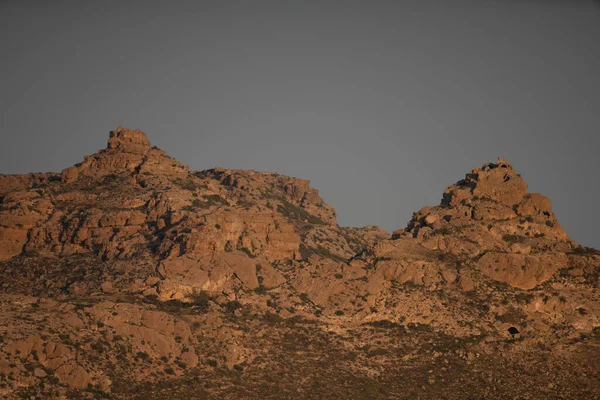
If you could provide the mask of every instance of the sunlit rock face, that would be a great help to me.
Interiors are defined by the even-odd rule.
[[[416,211],[406,227],[390,235],[379,227],[339,228],[334,208],[324,202],[308,180],[283,176],[277,173],[218,168],[195,172],[154,146],[142,131],[119,127],[110,133],[107,147],[58,174],[0,175],[0,398],[78,398],[89,397],[138,398],[177,393],[187,398],[332,398],[412,398],[468,397],[497,398],[600,398],[597,370],[600,305],[598,298],[600,255],[596,250],[577,246],[560,226],[546,196],[528,192],[527,185],[508,162],[502,159],[475,169],[443,192],[441,204]],[[515,368],[528,371],[531,382],[515,379]],[[326,388],[310,383],[327,379]]]
[[[488,163],[471,171],[465,178],[445,190],[441,204],[434,207],[426,207],[414,214],[406,229],[394,232],[394,239],[416,238],[426,248],[447,252],[459,257],[478,258],[476,268],[487,276],[522,289],[530,289],[547,280],[558,270],[566,267],[567,261],[564,253],[570,251],[574,245],[556,219],[549,199],[540,194],[528,192],[526,183],[508,162],[500,158],[496,163]]]

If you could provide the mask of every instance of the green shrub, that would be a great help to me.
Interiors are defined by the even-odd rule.
[[[302,259],[307,260],[313,255],[319,255],[320,257],[332,259],[336,261],[342,262],[346,262],[346,259],[336,254],[331,253],[328,249],[320,245],[316,248],[308,246],[301,244],[299,249]]]
[[[309,213],[304,209],[289,202],[281,198],[282,205],[277,206],[277,210],[288,218],[297,220],[301,221],[305,221],[312,224],[325,225],[325,222]]]
[[[581,255],[589,255],[600,254],[600,251],[590,247],[581,246],[577,246],[579,247],[576,247],[572,250],[574,254]]]
[[[451,233],[451,230],[447,227],[443,227],[432,231],[431,235],[447,235]]]
[[[218,195],[209,195],[207,196],[203,196],[204,201],[197,198],[192,201],[191,205],[183,208],[184,210],[189,211],[193,211],[200,208],[203,209],[207,209],[213,206],[229,205],[229,203]]]
[[[522,236],[518,235],[505,234],[502,238],[505,242],[510,243],[520,243],[524,242],[525,238]]]
[[[211,297],[204,291],[198,291],[194,290],[192,294],[189,296],[191,300],[191,304],[196,311],[204,312],[208,312],[210,307],[210,303]]]
[[[225,306],[226,310],[226,311],[230,313],[233,313],[238,309],[242,308],[242,304],[238,301],[236,300],[228,302]]]
[[[209,359],[206,361],[207,365],[208,365],[214,368],[216,368],[218,364],[216,360],[212,359]]]
[[[259,286],[256,288],[254,290],[255,293],[263,295],[263,294],[267,293],[267,289],[264,286],[260,285],[260,279],[259,281]],[[261,276],[260,278],[262,278]]]
[[[518,303],[523,304],[528,304],[534,299],[534,295],[530,293],[518,293],[516,294],[515,295],[515,299]]]
[[[252,250],[250,250],[246,247],[242,247],[240,248],[239,249],[239,250],[247,254],[250,258],[254,258],[255,257],[251,251]]]
[[[309,298],[308,294],[303,292],[299,294],[299,298],[304,302],[306,303],[310,302],[310,298]]]

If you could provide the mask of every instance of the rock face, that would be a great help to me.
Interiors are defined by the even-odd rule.
[[[188,168],[174,160],[170,160],[163,151],[152,147],[145,133],[138,130],[131,130],[120,127],[111,132],[107,148],[99,153],[84,158],[84,162],[63,170],[61,175],[63,183],[71,183],[76,181],[81,177],[88,177],[94,179],[99,179],[111,174],[121,174],[125,171],[129,171],[134,176],[153,170],[152,166],[160,166],[160,173],[170,175],[186,174]]]
[[[574,246],[554,215],[549,199],[540,194],[527,193],[527,185],[508,162],[499,158],[497,163],[489,163],[468,173],[465,179],[447,188],[444,193],[441,205],[434,207],[426,207],[415,213],[406,230],[394,232],[394,239],[415,238],[425,247],[450,253],[455,256],[467,258],[480,257],[477,266],[485,275],[519,288],[530,289],[550,278],[557,270],[567,266],[564,252],[570,251]]]
[[[597,371],[600,306],[597,294],[600,271],[600,252],[575,245],[557,221],[548,198],[527,191],[527,185],[506,160],[485,164],[445,190],[440,205],[419,209],[406,226],[391,236],[379,227],[339,228],[334,209],[323,201],[308,181],[275,173],[219,168],[196,172],[152,146],[144,132],[119,127],[110,133],[108,147],[58,174],[0,175],[0,398],[94,397],[133,398],[179,395],[189,398],[356,398],[444,397],[521,398],[599,398]],[[536,381],[513,378],[516,364]],[[552,390],[545,380],[552,371]],[[327,381],[326,388],[313,383]]]
[[[0,175],[0,199],[8,193],[15,192],[38,187],[54,181],[60,180],[60,176],[57,174],[48,173],[50,174],[38,174],[16,175]]]
[[[256,287],[255,265],[288,260],[301,260],[312,256],[343,260],[351,257],[365,246],[388,235],[378,228],[356,229],[338,227],[333,208],[323,202],[317,191],[309,186],[309,181],[282,176],[276,173],[219,169],[195,172],[167,156],[165,152],[153,147],[144,132],[119,127],[110,134],[107,148],[93,155],[85,157],[84,162],[63,171],[61,182],[52,181],[33,189],[26,179],[6,181],[6,192],[0,210],[0,261],[24,254],[37,254],[51,257],[96,256],[106,261],[142,258],[140,275],[156,274],[162,281],[156,287],[156,294],[163,300],[184,298],[195,290],[228,291],[239,283],[251,289]],[[270,274],[275,283],[279,281],[277,274]]]
[[[568,257],[563,253],[538,254],[534,255],[527,254],[513,253],[490,252],[483,255],[476,264],[483,274],[495,280],[505,282],[514,287],[525,289],[531,289],[551,278],[560,269],[567,268],[568,264]]]

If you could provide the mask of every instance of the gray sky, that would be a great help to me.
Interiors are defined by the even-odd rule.
[[[600,8],[592,1],[428,1],[161,1],[56,1],[0,0],[0,135],[0,173],[60,171],[105,146],[109,131],[119,125],[145,130],[152,142],[196,170],[220,167],[266,170],[308,179],[337,210],[340,224],[357,226],[377,224],[391,231],[405,226],[414,210],[439,203],[443,190],[474,167],[501,156],[512,162],[534,191],[550,196],[560,222],[578,243],[600,247],[598,200],[600,193],[597,162],[600,142]]]

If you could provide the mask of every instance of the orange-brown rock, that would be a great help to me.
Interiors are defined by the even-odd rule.
[[[338,227],[335,212],[305,180],[267,172],[221,169],[194,172],[151,145],[144,132],[119,127],[110,134],[108,147],[59,175],[0,176],[0,398],[145,398],[181,396],[188,398],[394,398],[399,397],[448,398],[594,398],[600,396],[596,367],[600,309],[597,293],[600,276],[600,252],[574,244],[555,218],[548,198],[527,192],[527,184],[504,159],[475,169],[445,191],[441,204],[416,211],[407,227],[391,235],[377,227]]]
[[[488,252],[479,259],[476,265],[481,271],[484,274],[495,280],[505,282],[514,287],[525,289],[532,289],[538,284],[551,278],[559,269],[566,268],[568,259],[564,253],[547,253],[534,255],[509,253],[492,252]]]
[[[38,187],[61,179],[58,174],[46,173],[36,173],[38,174],[14,175],[6,175],[0,174],[0,199],[6,194],[12,192],[17,192]]]
[[[417,238],[426,248],[450,253],[459,257],[483,256],[477,266],[483,268],[487,276],[521,288],[532,288],[550,278],[556,271],[564,266],[564,253],[574,247],[566,233],[559,224],[552,210],[550,201],[542,195],[528,193],[526,184],[509,163],[499,158],[497,163],[489,163],[468,173],[464,179],[446,189],[441,205],[434,207],[426,207],[414,214],[405,231],[396,231],[394,237],[400,239],[410,237]],[[491,267],[500,256],[501,272],[496,271],[497,266]],[[545,261],[540,265],[537,261],[540,257]],[[532,253],[525,258],[519,254]],[[506,256],[500,255],[504,252],[509,252]]]
[[[125,171],[132,173],[146,173],[156,167],[160,168],[162,173],[166,172],[176,174],[187,174],[187,167],[171,159],[169,163],[164,152],[158,149],[153,149],[150,142],[145,134],[139,130],[133,130],[120,127],[111,132],[107,148],[94,155],[84,158],[83,162],[62,171],[62,182],[67,183],[75,182],[81,177],[87,177],[98,179],[108,175]],[[149,165],[144,165],[147,161]]]

